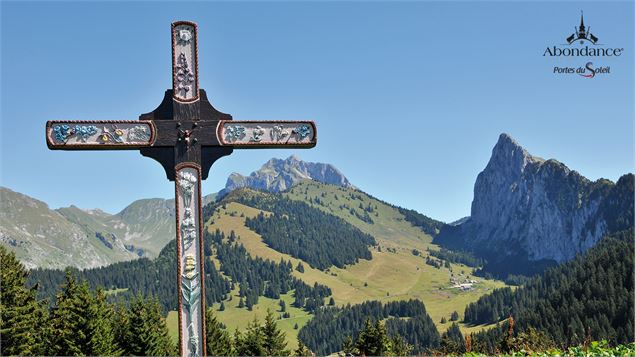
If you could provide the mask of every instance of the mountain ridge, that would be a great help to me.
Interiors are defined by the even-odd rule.
[[[626,174],[615,183],[605,179],[591,181],[555,159],[544,159],[531,154],[507,134],[501,134],[498,141],[492,150],[492,155],[486,167],[477,177],[474,187],[474,197],[469,218],[454,226],[445,226],[435,242],[449,247],[474,251],[494,260],[500,260],[496,255],[511,258],[504,264],[518,263],[517,259],[548,264],[565,262],[595,245],[605,234],[628,228],[633,222],[633,174]]]
[[[248,176],[244,176],[234,171],[228,178],[224,189],[219,192],[219,197],[224,197],[230,192],[238,188],[247,187],[254,189],[272,192],[281,192],[289,189],[299,182],[306,180],[311,180],[343,187],[354,187],[344,175],[334,166],[330,164],[310,162],[303,161],[294,154],[285,159],[272,158],[262,165],[260,169],[254,171]]]
[[[633,204],[632,199],[633,174],[627,174],[616,183],[603,179],[592,181],[554,159],[545,159],[532,155],[508,134],[501,134],[488,163],[475,182],[471,216],[449,224],[432,219],[415,211],[391,205],[399,210],[404,219],[435,238],[435,242],[452,249],[469,250],[486,255],[501,255],[510,259],[498,265],[513,264],[516,260],[537,262],[536,268],[565,261],[594,245],[603,234],[618,230],[632,223]],[[174,236],[174,200],[157,198],[136,200],[116,214],[110,214],[97,208],[83,210],[74,206],[51,209],[41,201],[29,201],[27,195],[13,196],[27,201],[22,204],[35,208],[31,216],[52,217],[57,233],[52,237],[64,240],[63,249],[76,249],[70,240],[86,240],[92,247],[87,251],[95,251],[93,260],[66,256],[64,261],[80,267],[92,267],[141,256],[154,257]],[[298,184],[309,181],[358,191],[338,169],[329,164],[305,162],[293,155],[285,159],[272,158],[247,177],[234,173],[229,177],[225,188],[217,194],[203,197],[204,205],[224,196],[238,188],[244,187],[276,193],[282,192],[288,195]],[[28,226],[28,218],[14,215],[0,222],[0,241],[22,251],[18,256],[26,257],[25,246],[29,240],[42,240],[43,232],[36,232],[49,223],[35,219],[41,225],[30,230],[13,227],[15,222]],[[375,218],[372,207],[340,205],[329,208],[331,214],[342,210],[342,218],[351,216],[371,225]],[[37,266],[38,259],[42,261],[49,245],[38,241],[35,257],[31,257],[30,267]],[[306,189],[304,193],[297,191],[293,194],[298,199],[309,200]],[[323,208],[320,196],[310,198],[317,208]],[[65,229],[69,237],[60,237]],[[43,267],[50,267],[52,263],[48,260]]]

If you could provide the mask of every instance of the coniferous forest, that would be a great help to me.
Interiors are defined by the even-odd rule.
[[[91,289],[94,290],[99,287],[110,290],[118,289],[117,296],[128,300],[135,295],[141,294],[157,298],[164,311],[175,310],[178,303],[178,297],[176,283],[177,272],[175,263],[176,257],[176,246],[175,241],[171,241],[162,250],[158,257],[153,260],[142,258],[135,260],[117,263],[107,266],[83,270],[71,269],[75,275],[86,281]],[[28,280],[29,287],[37,284],[39,298],[50,299],[54,297],[59,286],[65,279],[65,271],[50,269],[36,269],[31,271]],[[221,301],[222,297],[231,291],[231,285],[229,280],[220,275],[213,264],[206,259],[205,267],[206,279],[205,278],[206,300],[207,304]]]
[[[51,305],[37,298],[37,287],[27,287],[26,281],[28,273],[12,252],[8,253],[4,247],[0,247],[2,289],[0,293],[0,332],[3,355],[39,355],[62,356],[85,355],[142,355],[163,356],[176,354],[176,348],[169,336],[160,304],[156,298],[145,298],[140,295],[133,296],[126,304],[120,303],[114,304],[107,301],[105,292],[101,289],[92,292],[87,282],[77,278],[76,272],[68,270],[54,295]]]
[[[295,299],[294,307],[303,308],[310,312],[324,305],[324,299],[331,295],[331,290],[324,285],[316,284],[310,286],[291,275],[293,268],[291,262],[281,261],[277,263],[257,257],[253,259],[245,248],[237,243],[233,230],[226,240],[223,232],[217,231],[212,234],[206,233],[206,242],[212,242],[206,245],[207,249],[206,255],[212,255],[211,246],[213,244],[216,250],[216,256],[221,265],[221,271],[232,278],[233,282],[239,283],[240,289],[240,297],[245,299],[245,303],[248,308],[258,303],[258,296],[263,296],[274,299],[279,299],[281,294],[285,294],[292,290]]]
[[[372,259],[368,246],[377,244],[375,239],[339,218],[325,213],[301,202],[279,197],[274,200],[260,199],[256,196],[250,198],[238,196],[237,202],[271,212],[271,216],[267,217],[262,213],[255,218],[246,218],[246,226],[250,228],[262,236],[264,242],[276,250],[303,260],[313,267],[324,270],[333,265],[341,268],[348,264],[354,264],[360,259]]]
[[[463,322],[455,312],[447,329],[438,331],[420,300],[382,302],[368,301],[355,305],[333,306],[330,287],[316,283],[310,285],[293,276],[293,271],[305,272],[304,265],[284,260],[273,261],[250,255],[235,232],[226,235],[218,231],[204,233],[204,248],[205,260],[206,304],[225,301],[233,291],[239,295],[244,308],[251,310],[262,296],[279,300],[284,293],[293,295],[293,305],[313,315],[299,331],[297,350],[289,350],[285,336],[277,327],[271,311],[263,321],[254,320],[243,331],[230,331],[216,319],[211,309],[207,311],[208,354],[213,355],[321,355],[340,352],[356,355],[460,354],[465,353],[511,353],[515,351],[616,351],[620,353],[635,353],[634,308],[634,252],[633,230],[624,231],[605,237],[595,246],[569,262],[550,268],[533,277],[518,277],[520,287],[497,289],[465,307]],[[3,355],[174,355],[178,349],[167,334],[165,314],[177,306],[175,259],[176,247],[172,240],[153,261],[145,258],[94,269],[65,271],[40,269],[27,272],[11,253],[0,247],[2,262],[2,283],[0,321]],[[261,234],[268,246],[300,258],[307,264],[319,269],[350,264],[370,257],[369,247],[375,244],[374,239],[342,220],[304,204],[284,199],[275,195],[233,195],[229,198],[271,212],[246,220],[248,227]],[[439,266],[449,263],[480,267],[486,262],[470,252],[442,248],[428,251],[427,260]],[[497,324],[492,328],[463,336],[457,322],[476,325]],[[205,220],[210,219],[214,208],[224,202],[205,206]],[[330,225],[316,224],[326,219]],[[320,227],[329,227],[325,233]]]
[[[613,345],[632,342],[635,336],[634,325],[635,307],[634,284],[634,253],[633,230],[607,236],[587,252],[571,261],[545,271],[542,275],[532,278],[523,286],[513,291],[508,288],[496,290],[465,307],[465,321],[472,324],[495,323],[513,316],[516,331],[526,332],[531,328],[543,333],[560,346],[569,346],[583,343],[586,339],[599,340],[604,339]],[[501,333],[494,330],[489,333],[482,333],[477,336],[492,350]]]
[[[220,269],[231,281],[220,274],[209,258],[205,260],[206,288],[206,303],[210,305],[225,299],[237,282],[240,288],[240,297],[245,299],[245,303],[248,308],[258,303],[258,296],[276,298],[294,289],[294,306],[312,311],[324,304],[324,299],[332,294],[328,287],[317,284],[310,286],[291,275],[292,267],[290,262],[276,262],[251,257],[244,248],[236,242],[237,238],[232,231],[227,239],[221,231],[211,233],[205,233],[205,256],[210,257],[215,253],[220,265]],[[175,241],[171,241],[162,251],[158,258],[154,260],[143,258],[133,261],[117,263],[109,266],[81,271],[70,269],[74,274],[87,282],[92,291],[100,287],[111,290],[119,290],[116,296],[111,297],[110,301],[120,298],[130,299],[135,295],[144,294],[156,297],[165,312],[177,309],[176,273],[176,250]],[[36,269],[31,272],[28,279],[28,286],[38,285],[38,298],[52,300],[66,276],[65,271],[46,269]]]
[[[0,333],[3,355],[98,356],[178,356],[178,347],[169,336],[161,305],[156,298],[147,298],[137,294],[124,304],[122,299],[116,303],[107,302],[105,290],[91,291],[87,282],[77,279],[77,271],[67,270],[51,305],[37,298],[37,287],[28,287],[26,281],[29,274],[13,253],[0,246],[0,259],[2,263],[0,274],[3,284],[0,294]],[[245,331],[236,330],[232,336],[215,317],[212,308],[207,308],[206,313],[207,355],[240,356],[278,356],[287,355],[308,356],[310,351],[301,344],[295,352],[288,349],[285,334],[278,328],[273,314],[269,311],[263,322],[254,319]]]
[[[385,328],[388,337],[403,336],[405,342],[412,346],[411,352],[418,353],[429,351],[433,348],[438,347],[440,339],[439,334],[432,320],[427,314],[423,302],[416,300],[398,301],[383,304],[378,301],[369,301],[356,305],[348,305],[344,307],[330,307],[319,310],[311,321],[301,329],[298,337],[305,344],[319,355],[327,355],[344,349],[346,340],[356,341],[359,337],[362,330],[368,329],[377,322],[385,319]]]

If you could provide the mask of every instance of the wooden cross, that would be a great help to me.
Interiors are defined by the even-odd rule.
[[[139,120],[115,121],[48,121],[46,125],[46,141],[50,150],[126,150],[139,149],[142,155],[155,159],[163,166],[169,180],[175,181],[176,209],[177,276],[179,296],[179,348],[181,356],[204,356],[206,352],[205,329],[205,304],[202,206],[201,197],[201,181],[207,178],[211,165],[221,157],[231,154],[234,148],[310,148],[316,145],[316,127],[313,121],[233,121],[231,115],[216,110],[207,99],[205,91],[199,88],[197,26],[194,22],[179,21],[172,24],[172,89],[166,91],[162,102],[153,112],[140,115]]]

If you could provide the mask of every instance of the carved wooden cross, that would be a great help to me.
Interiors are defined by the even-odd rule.
[[[316,145],[316,125],[311,121],[233,121],[231,115],[219,112],[210,104],[203,89],[199,89],[197,25],[191,22],[181,21],[172,24],[172,90],[167,90],[161,104],[152,112],[140,115],[139,120],[119,121],[48,121],[46,127],[46,140],[49,148],[55,150],[125,150],[140,149],[141,155],[156,159],[164,168],[169,180],[175,181],[176,195],[175,206],[176,210],[177,276],[179,296],[179,347],[181,356],[204,356],[206,352],[205,331],[205,304],[201,193],[201,181],[207,178],[211,165],[219,158],[231,154],[234,148],[310,148]]]

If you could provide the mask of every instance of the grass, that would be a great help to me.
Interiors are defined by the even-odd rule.
[[[333,267],[324,271],[317,270],[304,263],[305,273],[293,271],[294,275],[311,285],[315,282],[329,286],[332,290],[336,305],[354,304],[369,300],[394,301],[415,298],[424,302],[427,310],[440,332],[445,331],[451,323],[440,324],[443,316],[449,321],[452,312],[457,311],[461,319],[466,305],[495,288],[506,286],[503,282],[472,277],[473,268],[459,264],[452,264],[452,271],[444,267],[438,269],[424,263],[428,249],[440,249],[432,243],[432,238],[405,220],[398,210],[359,191],[311,182],[298,184],[284,195],[289,198],[309,203],[314,207],[339,217],[376,238],[380,248],[372,248],[372,260],[362,260],[358,263],[341,269]],[[231,202],[218,208],[206,224],[207,229],[212,232],[218,229],[227,234],[233,230],[250,254],[278,262],[282,258],[296,266],[300,260],[274,250],[264,243],[260,236],[245,226],[245,218],[257,216],[262,211],[235,202]],[[233,301],[225,302],[226,310],[222,312],[217,311],[218,318],[232,331],[237,328],[242,329],[256,316],[262,321],[268,308],[275,312],[279,309],[277,301],[261,297],[253,312],[237,308],[238,300],[234,293]],[[296,346],[297,331],[292,328],[296,322],[300,328],[312,317],[303,311],[291,307],[292,296],[288,294],[283,297],[291,314],[291,319],[279,320],[278,326],[286,333],[290,348]],[[465,277],[479,281],[474,290],[466,291],[450,288],[450,274],[459,275],[463,270]],[[373,211],[369,214],[374,223],[366,223],[350,212],[351,208],[361,216],[360,202],[363,207],[373,206]],[[458,323],[464,333],[474,332],[490,326],[470,326]],[[418,257],[411,253],[414,248],[422,253]]]
[[[279,300],[263,297],[259,297],[258,304],[254,305],[252,311],[238,307],[239,300],[238,289],[232,292],[232,300],[224,302],[226,310],[219,311],[220,304],[218,303],[212,305],[215,314],[220,322],[224,324],[232,334],[235,329],[244,330],[251,321],[256,317],[261,323],[263,322],[268,310],[278,317],[277,325],[286,335],[286,339],[288,343],[288,348],[293,349],[297,348],[297,336],[299,329],[303,327],[310,319],[311,315],[302,310],[292,306],[293,298],[292,293],[281,295],[281,300],[285,301],[286,307],[286,311],[290,313],[290,318],[281,318],[282,312],[280,311]],[[178,342],[178,315],[176,311],[169,311],[166,321],[171,336],[175,342]],[[298,329],[294,328],[297,323]]]
[[[120,293],[128,291],[128,288],[117,288],[113,289],[105,290],[104,293],[106,295],[116,295]]]
[[[281,300],[285,301],[286,306],[286,310],[292,316],[284,319],[281,318],[282,312],[280,311],[279,300],[260,296],[257,304],[253,306],[253,311],[238,307],[239,299],[237,290],[232,293],[232,301],[225,301],[225,311],[218,311],[220,304],[214,304],[215,313],[219,320],[229,328],[232,332],[237,328],[242,331],[255,317],[262,323],[268,311],[271,311],[274,315],[278,317],[277,325],[286,335],[289,348],[297,348],[297,336],[299,329],[307,323],[311,317],[307,312],[292,306],[293,298],[291,293],[281,295]],[[295,324],[298,324],[298,329],[294,329]]]
[[[169,336],[173,339],[174,342],[178,344],[178,315],[177,311],[169,311],[166,318],[166,324],[169,332]]]
[[[341,279],[358,287],[361,280],[365,279],[371,289],[375,292],[374,297],[381,300],[395,300],[415,298],[423,301],[429,314],[440,331],[444,331],[450,324],[440,324],[441,317],[448,319],[453,311],[457,311],[462,319],[465,306],[493,289],[506,286],[502,281],[481,279],[472,277],[473,268],[460,264],[452,264],[452,271],[444,267],[438,269],[426,264],[427,249],[438,250],[438,246],[432,243],[432,237],[410,224],[397,209],[359,191],[308,181],[296,186],[284,195],[288,198],[310,203],[314,207],[339,217],[363,231],[374,236],[383,251],[373,251],[373,260],[361,262],[345,269],[348,274],[342,274]],[[464,291],[449,288],[451,274],[458,275],[464,271],[464,277],[479,281],[474,290]],[[369,214],[374,223],[370,224],[357,217],[365,212],[361,207],[373,207],[373,211]],[[489,326],[470,326],[459,323],[463,332],[473,332]],[[412,254],[413,248],[421,252],[420,257]],[[343,296],[344,303],[348,302],[347,296]],[[358,214],[351,214],[351,209]],[[389,248],[395,253],[389,252]]]

